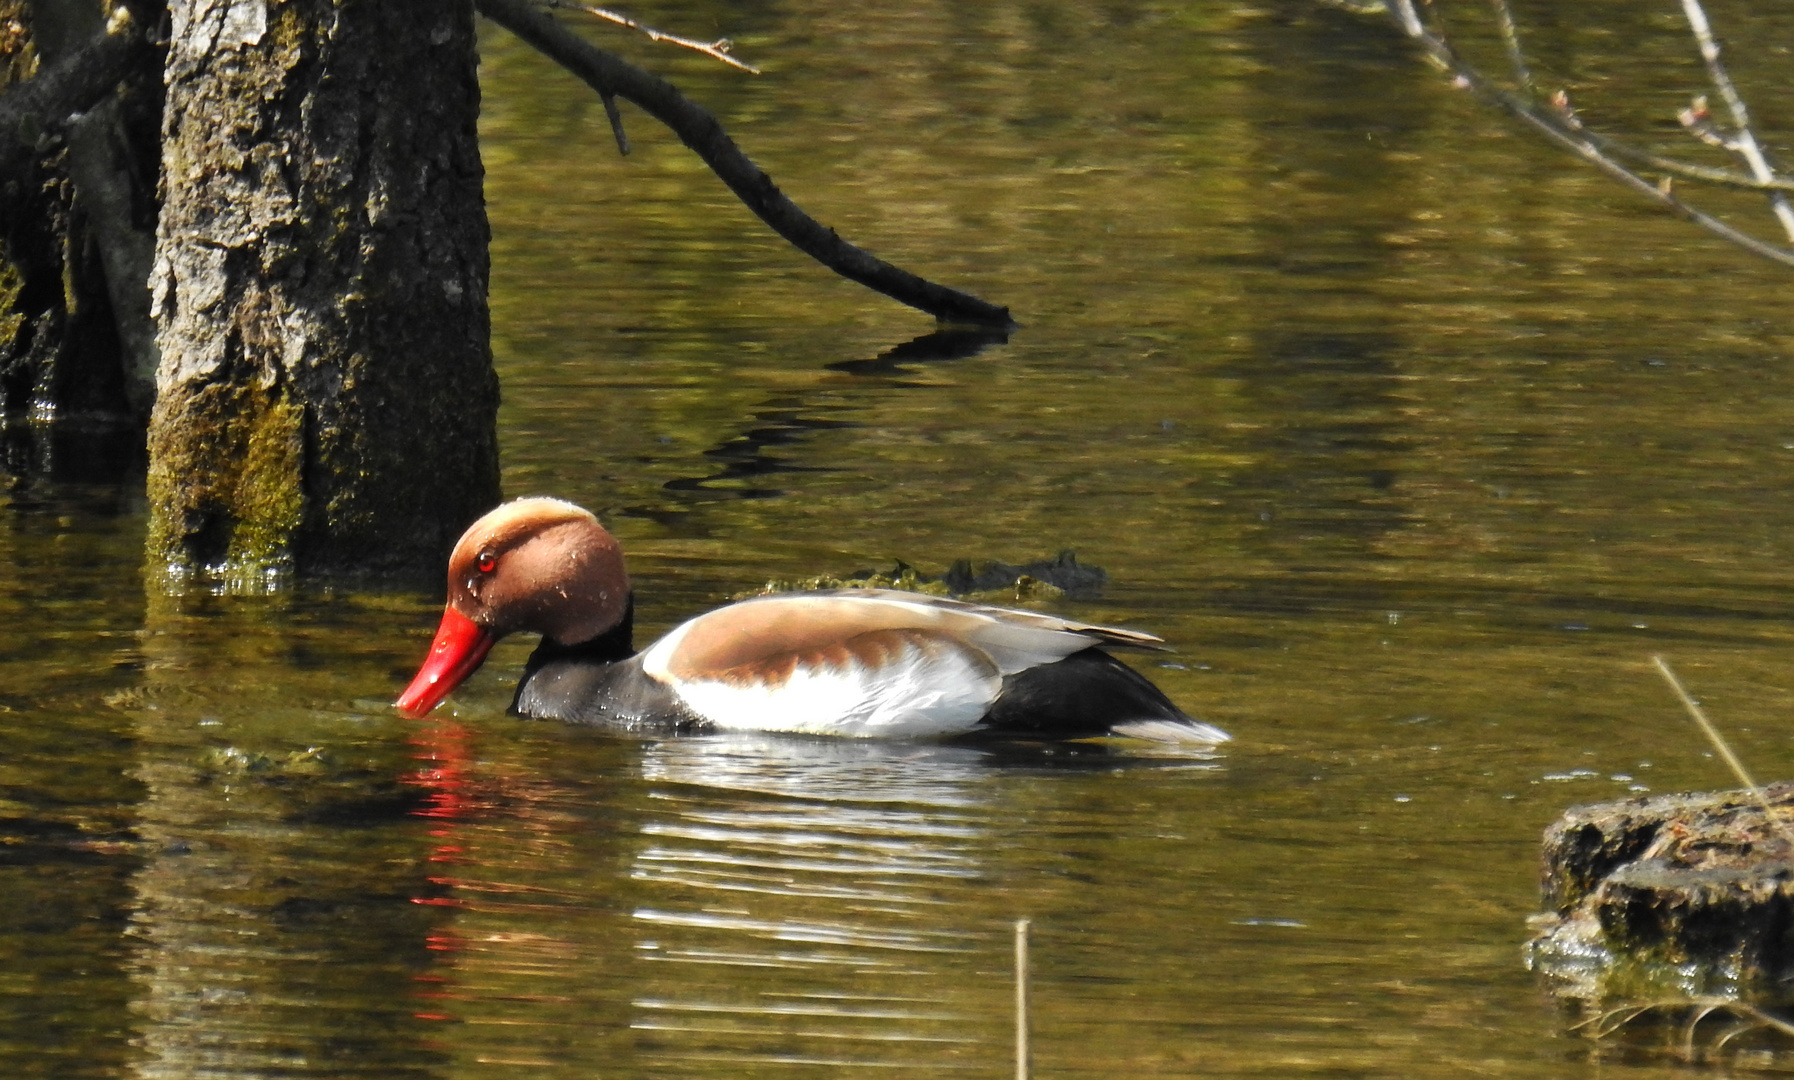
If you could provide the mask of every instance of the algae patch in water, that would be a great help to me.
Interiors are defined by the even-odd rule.
[[[969,558],[956,561],[940,576],[931,576],[900,560],[888,571],[862,570],[843,575],[824,575],[795,579],[772,579],[760,588],[736,594],[733,600],[786,592],[815,591],[849,588],[890,589],[995,603],[1048,602],[1069,596],[1084,599],[1099,595],[1109,576],[1102,568],[1079,563],[1074,552],[1066,549],[1054,557],[1017,566],[990,559],[975,566]]]

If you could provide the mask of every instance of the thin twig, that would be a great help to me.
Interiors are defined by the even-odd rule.
[[[546,6],[563,9],[574,9],[640,32],[655,42],[667,42],[697,51],[738,69],[757,75],[762,72],[732,55],[733,42],[726,38],[705,42],[656,30],[613,10],[577,2],[577,0],[546,0]]]
[[[1730,144],[1745,161],[1754,177],[1760,180],[1771,179],[1775,174],[1754,133],[1746,105],[1720,59],[1720,49],[1703,8],[1698,0],[1682,0],[1683,9],[1706,65],[1710,80],[1718,91],[1732,118],[1736,136]],[[1794,242],[1794,208],[1785,195],[1778,192],[1770,195],[1772,209],[1792,242]]]
[[[1758,785],[1724,739],[1661,656],[1653,656],[1652,661],[1690,715],[1763,810],[1766,820],[1781,836],[1788,845],[1790,856],[1794,858],[1794,834],[1769,802],[1766,792]]]
[[[1426,36],[1425,30],[1418,16],[1411,0],[1393,0],[1393,11],[1405,32],[1412,38],[1421,38]]]
[[[1720,168],[1663,157],[1575,124],[1570,126],[1579,138],[1586,139],[1602,152],[1633,161],[1654,171],[1692,180],[1745,190],[1764,191],[1794,191],[1794,180],[1775,175],[1761,178],[1730,168]],[[1538,99],[1536,85],[1520,44],[1517,27],[1507,0],[1492,0],[1516,79],[1523,92],[1522,100],[1530,105]],[[1318,0],[1322,3],[1359,15],[1393,16],[1406,28],[1409,20],[1395,12],[1385,0]]]
[[[1457,73],[1467,86],[1489,98],[1516,117],[1626,186],[1672,210],[1687,220],[1759,256],[1794,267],[1794,251],[1773,245],[1752,236],[1700,210],[1674,195],[1666,184],[1653,183],[1611,158],[1584,131],[1565,129],[1561,120],[1501,89],[1490,85],[1477,72],[1458,69]]]
[[[615,138],[620,155],[627,156],[630,152],[630,146],[623,125],[621,115],[616,103],[614,94],[600,92],[600,97]]]
[[[1509,57],[1515,79],[1522,92],[1530,96],[1537,96],[1532,74],[1526,62],[1519,38],[1518,28],[1507,0],[1491,0],[1497,20]]]
[[[1633,161],[1654,171],[1697,181],[1746,190],[1765,191],[1794,191],[1794,179],[1775,176],[1761,180],[1733,169],[1708,166],[1667,158],[1633,147],[1618,140],[1584,128],[1577,128],[1578,136],[1589,141],[1604,152]]]
[[[526,0],[475,0],[481,14],[503,26],[599,92],[627,99],[672,129],[758,217],[791,244],[840,275],[947,322],[1015,327],[1007,309],[958,290],[937,284],[891,264],[840,238],[835,231],[814,220],[780,191],[768,175],[744,155],[711,113],[683,96],[665,80],[588,43]]]

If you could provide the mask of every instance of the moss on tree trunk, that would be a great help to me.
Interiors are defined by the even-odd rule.
[[[486,225],[476,133],[478,97],[472,2],[421,0],[345,3],[328,0],[176,0],[168,65],[163,144],[164,202],[151,284],[161,358],[150,440],[150,564],[177,572],[206,569],[247,584],[282,568],[335,572],[434,570],[464,525],[497,500],[496,385],[488,345]]]

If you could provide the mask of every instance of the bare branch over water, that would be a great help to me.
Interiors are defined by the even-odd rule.
[[[1419,46],[1428,60],[1451,76],[1454,84],[1503,109],[1548,140],[1579,157],[1618,182],[1718,236],[1754,254],[1788,266],[1794,266],[1794,248],[1761,240],[1697,207],[1675,193],[1676,179],[1765,192],[1777,221],[1794,244],[1794,208],[1786,193],[1794,190],[1794,180],[1776,170],[1751,127],[1748,109],[1719,59],[1719,48],[1699,0],[1683,0],[1684,11],[1715,87],[1726,104],[1733,130],[1721,131],[1699,98],[1679,116],[1684,127],[1709,143],[1723,147],[1742,159],[1748,171],[1716,168],[1669,158],[1633,147],[1621,139],[1588,130],[1571,110],[1567,94],[1561,90],[1543,98],[1527,63],[1519,29],[1506,0],[1491,0],[1516,85],[1511,89],[1484,74],[1459,54],[1438,22],[1423,19],[1413,0],[1383,0],[1375,5],[1348,0],[1330,0],[1335,5],[1360,14],[1382,13]]]
[[[934,283],[893,265],[840,238],[834,230],[814,220],[779,190],[770,177],[742,152],[711,113],[685,97],[667,81],[583,40],[526,0],[477,0],[478,12],[507,29],[581,79],[599,93],[627,99],[672,129],[758,217],[794,246],[842,276],[945,321],[992,326],[1015,326],[1008,309],[961,291]]]

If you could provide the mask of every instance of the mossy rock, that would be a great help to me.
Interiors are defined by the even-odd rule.
[[[1547,910],[1532,920],[1535,933],[1527,948],[1528,961],[1556,994],[1596,1011],[1638,1002],[1736,1001],[1754,1007],[1794,1006],[1794,783],[1779,783],[1764,791],[1769,809],[1750,791],[1669,794],[1572,808],[1544,832],[1541,887]]]

